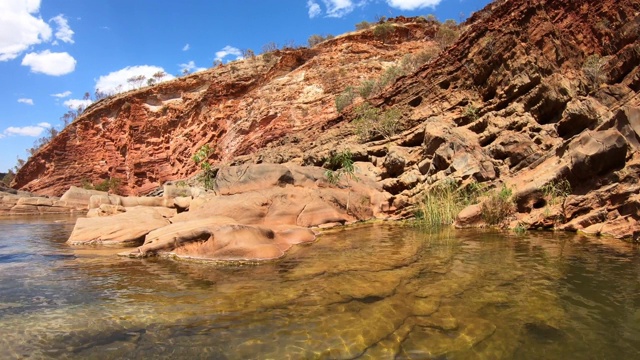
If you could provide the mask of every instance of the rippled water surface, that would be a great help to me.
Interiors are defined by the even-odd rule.
[[[198,263],[118,258],[116,249],[70,248],[64,243],[73,226],[74,218],[0,219],[0,358],[86,358],[335,359],[343,358],[406,359],[612,359],[637,358],[640,354],[640,256],[637,248],[623,243],[605,244],[583,237],[549,233],[530,233],[520,236],[506,233],[450,230],[431,234],[414,228],[388,225],[364,225],[323,234],[315,244],[294,248],[282,261],[254,266],[218,266]]]

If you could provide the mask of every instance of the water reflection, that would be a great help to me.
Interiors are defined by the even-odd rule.
[[[4,333],[0,340],[0,357],[118,358],[122,357],[269,358],[396,358],[517,359],[620,358],[636,355],[640,349],[640,263],[636,247],[619,243],[615,248],[565,234],[533,233],[522,236],[486,231],[446,231],[430,233],[409,227],[382,225],[366,225],[326,233],[314,244],[296,247],[282,260],[256,266],[227,266],[157,259],[141,260],[115,257],[117,250],[71,249],[64,244],[73,223],[48,221],[0,221],[0,327]]]

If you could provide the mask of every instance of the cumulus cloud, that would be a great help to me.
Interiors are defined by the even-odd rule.
[[[16,101],[19,103],[27,104],[30,105],[34,105],[34,103],[32,99],[28,98],[20,98]]]
[[[187,63],[179,64],[180,71],[183,73],[187,72],[190,73],[203,71],[208,69],[207,68],[199,67],[197,67],[194,61],[190,61]]]
[[[14,59],[31,46],[50,40],[52,32],[50,26],[37,15],[40,7],[40,0],[2,0],[0,3],[0,61],[6,61]]]
[[[356,8],[365,6],[365,5],[372,0],[321,0],[322,4],[324,7],[325,16],[327,17],[340,18],[350,13]],[[314,18],[322,14],[322,8],[318,0],[307,0],[307,4],[308,14],[310,18]]]
[[[56,39],[60,40],[66,43],[74,43],[73,37],[74,31],[70,27],[66,18],[61,14],[51,19],[57,26],[57,30],[54,35],[55,35]]]
[[[70,91],[63,91],[65,92],[55,94],[51,94],[52,97],[60,98],[64,98],[69,96],[73,93]]]
[[[216,55],[215,60],[217,60],[222,61],[225,57],[230,56],[235,56],[235,60],[239,60],[242,59],[242,51],[239,49],[235,47],[228,45],[221,50],[216,52],[215,55]]]
[[[34,52],[26,54],[22,61],[21,65],[30,67],[32,72],[36,73],[40,73],[48,75],[57,76],[68,74],[75,70],[76,60],[66,52],[55,53],[48,50],[46,50],[39,53],[34,53]]]
[[[321,9],[318,3],[314,0],[308,0],[307,3],[308,12],[309,18],[314,18],[321,14]]]
[[[397,8],[401,10],[415,10],[429,7],[434,8],[442,1],[440,0],[386,0],[387,4],[393,8]]]
[[[332,17],[339,18],[344,16],[352,12],[355,7],[353,1],[349,0],[322,0],[326,8],[326,17]]]
[[[93,101],[88,99],[69,99],[63,102],[63,104],[69,108],[75,110],[81,108],[86,108],[93,103]]]
[[[188,51],[190,49],[190,45],[187,43],[182,49],[182,51]]]
[[[129,79],[133,77],[143,75],[148,79],[153,77],[153,74],[160,72],[164,72],[166,73],[162,67],[147,65],[141,65],[139,66],[129,66],[124,68],[99,77],[96,82],[95,89],[108,94],[112,94],[130,90],[135,88],[135,86],[127,81]],[[167,81],[173,79],[175,77],[167,73],[160,81]]]
[[[33,126],[16,127],[12,126],[5,129],[2,133],[3,137],[8,136],[22,136],[39,137],[46,129],[51,127],[51,125],[47,123],[40,123],[40,124]]]

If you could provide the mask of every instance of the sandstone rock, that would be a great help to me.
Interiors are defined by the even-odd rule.
[[[86,216],[87,218],[96,217],[110,216],[126,212],[125,208],[119,205],[105,204],[101,204],[99,207],[93,208],[88,211]]]
[[[569,102],[562,116],[562,118],[558,123],[557,133],[562,137],[568,138],[581,132],[586,129],[595,129],[603,117],[603,115],[597,110],[603,106],[597,104],[596,100],[589,98],[584,99],[575,99]]]
[[[172,200],[174,200],[174,206],[181,209],[185,210],[189,209],[190,205],[191,205],[192,199],[191,197],[176,197]]]
[[[313,241],[315,237],[314,233],[309,229],[297,227],[277,227],[273,229],[259,226],[239,225],[232,218],[212,216],[202,219],[198,219],[175,223],[156,230],[148,234],[143,245],[133,252],[125,254],[129,256],[142,257],[161,251],[166,252],[170,251],[183,257],[223,260],[263,260],[279,258],[293,245],[299,243]]]
[[[456,217],[454,224],[455,228],[462,228],[477,227],[486,226],[482,216],[482,207],[479,203],[465,207]]]
[[[601,235],[610,236],[621,239],[625,239],[636,242],[640,242],[640,225],[637,220],[630,216],[626,216],[622,217],[618,217],[611,221],[593,224],[579,231],[586,234],[595,235]]]
[[[406,152],[401,150],[398,148],[392,148],[386,156],[384,160],[382,165],[385,170],[387,176],[392,177],[398,176],[403,173],[405,168],[407,156]]]
[[[127,246],[135,246],[142,243],[146,235],[153,230],[160,228],[169,224],[169,221],[165,218],[156,210],[152,208],[142,207],[128,209],[127,212],[112,216],[89,218],[79,218],[76,223],[70,237],[67,242],[74,245],[92,245],[97,244],[104,245]]]
[[[375,174],[369,173],[360,174],[357,180],[342,179],[335,186],[326,182],[323,168],[260,164],[224,168],[222,177],[216,178],[218,193],[194,199],[187,197],[170,199],[181,209],[189,209],[176,215],[176,210],[163,207],[123,207],[106,201],[125,204],[132,199],[136,203],[144,203],[144,198],[96,196],[95,203],[102,202],[97,210],[91,212],[92,218],[79,219],[69,240],[73,244],[113,244],[120,245],[140,243],[142,238],[147,238],[140,248],[126,256],[145,256],[149,254],[172,252],[185,257],[209,258],[216,260],[257,260],[278,258],[295,243],[314,241],[315,233],[305,228],[330,224],[338,224],[367,219],[384,214],[389,209],[389,198],[371,178]],[[165,198],[149,198],[153,206],[159,200],[170,200]],[[127,211],[113,216],[101,217],[108,212],[120,212]]]
[[[84,207],[88,208],[90,201],[91,196],[96,195],[103,195],[107,196],[109,195],[105,192],[95,190],[91,190],[80,188],[75,186],[71,186],[62,196],[60,200],[67,202],[70,205],[77,207]]]
[[[586,132],[582,134],[568,145],[568,152],[567,156],[570,162],[571,175],[578,179],[585,179],[624,165],[626,159],[627,149],[627,144],[624,137],[615,129],[593,132]]]

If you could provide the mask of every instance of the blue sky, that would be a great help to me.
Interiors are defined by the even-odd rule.
[[[17,157],[27,159],[26,149],[32,147],[35,140],[45,135],[48,127],[61,128],[60,118],[70,107],[81,104],[84,92],[94,93],[97,87],[106,92],[116,92],[131,85],[125,80],[136,74],[150,75],[160,70],[167,73],[165,81],[187,69],[191,72],[210,67],[217,58],[225,62],[235,60],[241,49],[253,49],[257,55],[266,43],[306,45],[309,35],[339,34],[354,30],[354,24],[364,20],[373,21],[379,16],[413,16],[435,14],[440,20],[453,19],[459,21],[485,6],[490,0],[240,0],[233,1],[195,0],[180,2],[164,0],[103,0],[99,1],[77,0],[0,0],[0,172],[13,167]]]

